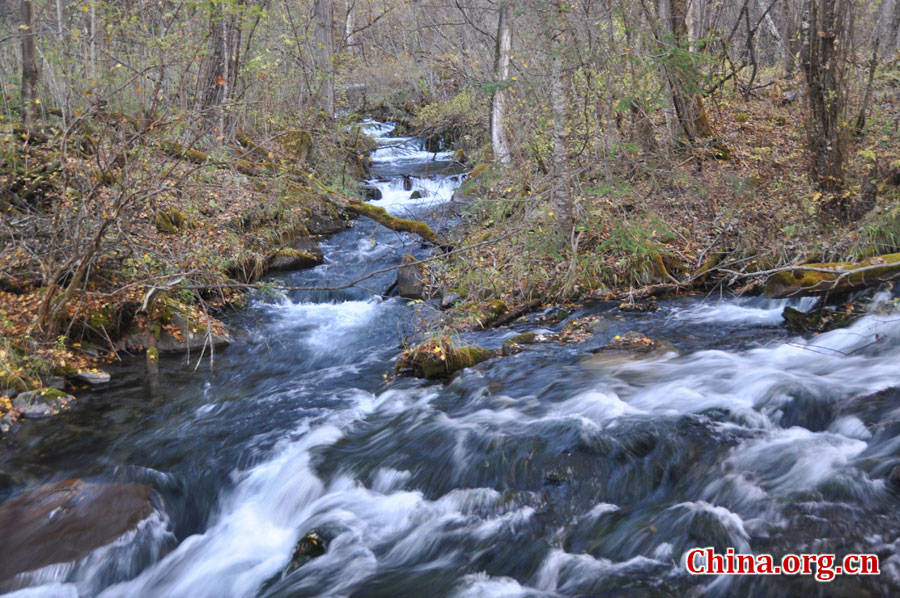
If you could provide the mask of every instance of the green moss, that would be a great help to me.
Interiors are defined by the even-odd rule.
[[[495,352],[475,346],[454,347],[451,341],[444,337],[423,343],[405,353],[398,362],[396,368],[397,372],[428,379],[438,379],[447,377],[455,372],[475,365],[493,357]]]
[[[288,131],[281,136],[281,140],[282,146],[287,156],[293,161],[302,163],[307,160],[312,149],[313,143],[312,135],[309,131],[303,130],[298,130],[294,131]]]
[[[158,230],[165,233],[172,234],[185,227],[187,220],[182,212],[174,207],[166,210],[157,210],[155,218],[155,223]]]
[[[57,389],[53,388],[43,388],[38,391],[42,397],[48,400],[56,399],[60,399],[68,397],[67,393]]]
[[[768,278],[765,289],[766,296],[776,298],[799,294],[821,294],[834,290],[836,286],[847,289],[866,286],[879,281],[888,280],[900,275],[900,253],[896,253],[874,257],[857,263],[850,262],[812,263],[797,267],[792,270],[776,273]],[[817,270],[826,269],[839,271],[846,270],[856,270],[874,266],[872,269],[855,273],[851,272],[842,278],[840,272],[836,273],[823,272]]]
[[[539,334],[533,333],[523,333],[515,336],[505,341],[504,344],[531,344],[536,342]]]
[[[154,347],[151,347],[146,350],[147,359],[154,362],[158,361],[159,355],[158,348]]]

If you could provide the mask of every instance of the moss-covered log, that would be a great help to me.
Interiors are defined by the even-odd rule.
[[[397,218],[388,214],[384,208],[356,200],[347,199],[347,203],[340,207],[374,220],[386,227],[399,232],[409,232],[417,235],[427,242],[437,245],[447,245],[445,241],[432,231],[428,225],[422,222]]]
[[[900,277],[900,252],[870,258],[858,263],[851,262],[813,263],[774,273],[768,278],[765,288],[765,295],[769,298],[782,298],[845,292],[863,288]]]

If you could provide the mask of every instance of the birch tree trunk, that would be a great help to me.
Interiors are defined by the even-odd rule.
[[[494,74],[496,87],[492,95],[491,104],[490,127],[493,154],[496,161],[503,164],[509,164],[511,160],[509,144],[505,129],[505,91],[504,86],[509,77],[509,68],[512,32],[509,5],[504,3],[499,10],[498,26],[495,53],[495,61]]]
[[[33,7],[31,0],[23,0],[21,14],[22,19],[21,30],[22,73],[21,90],[22,112],[23,122],[27,124],[33,119],[35,111],[35,102],[37,98],[37,87],[39,74],[36,63],[35,34],[34,28]]]

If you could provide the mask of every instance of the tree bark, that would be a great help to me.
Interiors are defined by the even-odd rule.
[[[510,164],[511,158],[509,144],[505,129],[505,89],[499,86],[505,85],[509,77],[509,67],[512,37],[510,7],[506,4],[502,4],[499,10],[497,36],[495,50],[495,63],[494,72],[496,89],[492,93],[490,127],[493,154],[496,161],[503,164]]]
[[[209,31],[209,43],[212,51],[205,65],[200,110],[208,118],[215,118],[217,133],[224,140],[231,137],[232,122],[227,106],[233,95],[239,70],[242,30],[243,0],[229,7],[225,2],[210,4]]]
[[[556,212],[559,246],[564,247],[570,243],[574,224],[573,208],[568,179],[568,147],[566,113],[568,102],[563,57],[567,29],[565,0],[553,0],[553,29],[550,40],[551,60],[551,110],[553,122],[552,130],[553,134],[552,169],[554,180],[552,188],[553,204]]]
[[[23,122],[27,124],[33,119],[35,112],[35,103],[37,99],[37,87],[39,75],[36,62],[35,33],[34,29],[33,6],[31,0],[23,0],[21,15],[22,19],[21,28],[22,75],[21,88],[22,114]]]
[[[821,192],[835,193],[841,190],[844,180],[844,163],[848,140],[848,127],[841,121],[845,111],[845,88],[842,65],[844,40],[840,40],[840,51],[838,42],[843,33],[843,18],[847,8],[844,0],[807,0],[801,24],[802,41],[801,56],[802,68],[806,78],[808,105],[808,147],[811,157],[811,175]]]
[[[900,0],[895,0],[894,3],[890,27],[888,31],[889,36],[886,40],[892,50],[896,50],[900,49]]]
[[[333,0],[316,0],[314,10],[316,51],[316,58],[318,71],[319,85],[317,93],[318,105],[332,118],[334,114],[334,79],[333,56]]]

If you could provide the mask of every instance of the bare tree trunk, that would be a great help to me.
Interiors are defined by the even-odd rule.
[[[55,0],[56,13],[57,19],[57,41],[62,42],[63,40],[63,15],[62,0]]]
[[[353,9],[353,0],[345,0],[345,44],[348,48],[354,45],[353,33],[354,29]]]
[[[317,94],[319,106],[330,116],[334,116],[334,78],[333,55],[333,0],[315,0],[315,26],[316,54],[319,79],[319,85]]]
[[[888,31],[889,36],[886,41],[889,45],[888,47],[892,50],[896,50],[900,49],[900,0],[894,0],[893,10],[890,27]]]
[[[808,146],[811,156],[811,173],[819,189],[824,192],[833,193],[840,191],[843,185],[845,156],[848,142],[847,127],[842,121],[845,105],[845,88],[843,73],[843,48],[847,40],[842,39],[844,18],[847,7],[844,0],[806,0],[801,26],[802,37],[801,58],[802,67],[806,77],[809,113],[808,132]]]
[[[37,88],[39,74],[36,63],[35,35],[33,13],[33,8],[31,0],[22,0],[22,22],[21,26],[22,34],[21,41],[22,63],[22,85],[21,94],[23,123],[29,123],[34,117]]]
[[[96,61],[96,3],[92,2],[90,5],[90,77],[94,86],[96,83],[97,76]]]
[[[784,43],[781,35],[771,15],[771,11],[764,1],[765,0],[758,0],[758,6],[761,11],[765,11],[765,15],[764,19],[767,27],[778,48],[778,51],[783,62],[786,64],[788,60],[787,54],[789,50],[787,48]]]
[[[565,0],[553,0],[553,29],[550,42],[551,58],[551,110],[553,121],[553,135],[552,170],[554,181],[552,188],[554,206],[556,213],[559,243],[560,247],[567,247],[570,242],[574,224],[573,208],[568,179],[568,148],[566,110],[568,103],[563,58],[567,30]]]
[[[509,75],[509,68],[512,34],[511,27],[510,10],[508,4],[502,4],[499,10],[498,26],[495,53],[495,65],[494,69],[495,83],[498,87],[493,91],[491,103],[490,128],[493,154],[496,161],[503,164],[509,164],[511,160],[509,144],[505,130],[505,89],[499,86],[505,85]]]
[[[238,2],[230,6],[223,3],[210,5],[209,42],[212,52],[206,61],[203,79],[204,89],[201,96],[201,112],[210,118],[215,117],[217,135],[221,140],[231,139],[233,120],[230,115],[228,104],[234,94],[239,69],[242,31],[243,2]]]

